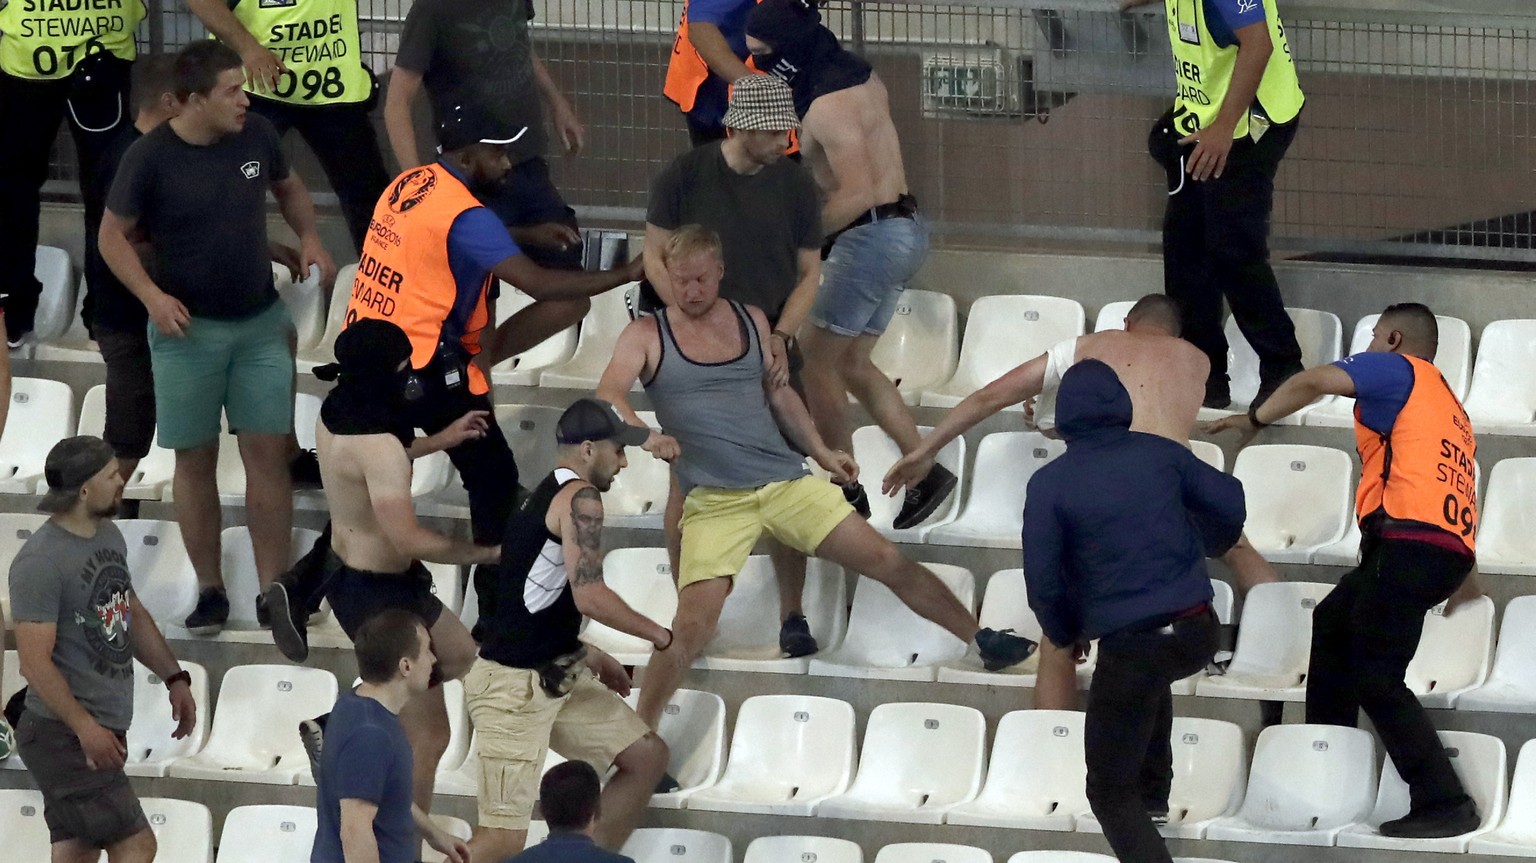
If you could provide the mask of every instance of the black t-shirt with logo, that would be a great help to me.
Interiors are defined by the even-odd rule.
[[[155,253],[157,286],[183,303],[193,316],[218,319],[244,319],[266,310],[278,299],[272,277],[266,222],[267,194],[273,183],[287,179],[290,170],[274,127],[264,118],[249,111],[242,130],[203,147],[181,140],[168,121],[135,142],[123,157],[107,201],[108,209],[124,218],[135,219],[147,235]]]

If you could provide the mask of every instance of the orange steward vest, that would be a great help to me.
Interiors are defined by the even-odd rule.
[[[422,370],[434,359],[457,297],[457,286],[449,263],[448,234],[457,216],[482,205],[461,181],[440,165],[432,164],[408,170],[394,180],[376,205],[364,243],[345,319],[347,325],[364,318],[384,319],[400,326],[412,343],[411,367]],[[475,306],[459,340],[470,358],[480,353],[480,335],[490,322],[487,295],[493,277],[487,273]],[[467,370],[469,389],[472,394],[488,394],[490,384],[477,366],[469,362]]]
[[[693,45],[689,37],[688,11],[686,2],[680,19],[663,86],[663,95],[678,106],[683,113],[690,113],[695,105],[699,89],[712,73],[704,59]],[[788,153],[799,153],[798,131],[791,131]],[[748,68],[758,73],[754,58],[750,55],[743,61]]]
[[[1436,366],[1424,359],[1408,356],[1414,375],[1414,385],[1388,436],[1363,426],[1356,406],[1356,438],[1363,469],[1356,496],[1357,516],[1362,520],[1381,511],[1392,520],[1413,522],[1442,529],[1458,537],[1469,551],[1474,551],[1478,512],[1475,463],[1476,443],[1468,416]]]

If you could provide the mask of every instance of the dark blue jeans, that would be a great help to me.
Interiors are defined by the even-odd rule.
[[[1172,753],[1170,739],[1172,716],[1171,684],[1201,670],[1214,657],[1220,629],[1215,614],[1209,611],[1161,627],[1114,633],[1101,638],[1085,716],[1086,793],[1092,810],[1102,826],[1107,839],[1120,863],[1171,863],[1171,856],[1150,817],[1150,811],[1166,811],[1172,778]]]

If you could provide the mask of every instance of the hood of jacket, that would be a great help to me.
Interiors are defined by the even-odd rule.
[[[1090,359],[1075,364],[1065,373],[1057,394],[1056,423],[1059,433],[1068,442],[1102,432],[1124,432],[1129,430],[1133,415],[1132,401],[1129,394],[1111,367],[1101,361]]]

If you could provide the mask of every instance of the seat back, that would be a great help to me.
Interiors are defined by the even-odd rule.
[[[1373,739],[1368,731],[1337,726],[1296,724],[1266,727],[1258,736],[1240,817],[1249,824],[1264,829],[1284,831],[1307,831],[1337,828],[1364,820],[1371,810],[1376,793],[1377,771]]]
[[[1100,310],[1096,318],[1094,332],[1100,332],[1125,329],[1125,319],[1137,301],[1118,301],[1106,304]]]
[[[35,338],[39,340],[53,340],[64,334],[70,327],[76,308],[76,283],[71,274],[71,263],[67,252],[63,249],[50,246],[37,246],[34,261],[34,277],[42,286],[35,314],[34,325]]]
[[[956,365],[959,339],[956,306],[951,295],[936,292],[908,289],[902,293],[893,317],[871,353],[872,363],[903,390],[920,390],[941,384],[953,376]]]
[[[295,282],[286,266],[273,263],[272,269],[274,284],[280,298],[288,308],[295,328],[297,350],[311,349],[323,335],[326,323],[326,293],[321,285],[318,268],[312,267],[308,275]]]
[[[1309,660],[1313,609],[1331,589],[1331,585],[1300,582],[1278,582],[1254,586],[1246,596],[1238,632],[1238,640],[1229,673],[1264,677],[1271,676],[1282,678],[1281,685],[1295,685],[1305,675]]]
[[[949,704],[914,702],[882,704],[870,713],[859,761],[860,767],[848,794],[866,801],[888,803],[913,808],[950,805],[970,799],[980,790],[984,768],[985,720],[977,709]],[[943,753],[944,758],[933,758],[932,753]]]
[[[261,591],[257,570],[253,542],[248,526],[226,527],[221,533],[221,569],[230,605],[229,622],[236,624],[247,624],[249,628],[256,628],[255,602]],[[295,527],[291,529],[287,563],[292,565],[311,550],[321,532],[307,528]]]
[[[630,548],[611,551],[604,560],[604,577],[606,584],[639,613],[664,626],[670,626],[677,609],[677,593],[665,549],[647,548]],[[643,639],[616,630],[595,620],[589,620],[583,633],[583,640],[609,653],[649,653],[653,646]]]
[[[558,447],[554,431],[564,409],[552,407],[529,405],[499,405],[495,411],[495,418],[516,457],[520,481],[531,490],[555,468]]]
[[[730,839],[720,834],[698,830],[670,828],[643,828],[634,831],[619,852],[637,863],[733,863],[733,854]]]
[[[1528,837],[1536,843],[1536,739],[1525,741],[1520,748],[1509,792],[1505,816],[1499,828],[1506,838]]]
[[[322,669],[275,665],[243,665],[230,668],[223,677],[205,754],[217,757],[217,763],[230,767],[253,770],[271,769],[280,760],[292,760],[297,764],[308,763],[298,733],[298,723],[302,720],[329,712],[335,702],[339,687],[334,674]]]
[[[161,762],[194,754],[201,749],[206,738],[208,723],[208,681],[206,669],[198,663],[182,660],[180,666],[191,678],[189,687],[195,703],[203,709],[196,715],[196,722],[190,734],[180,740],[172,737],[179,723],[172,718],[171,707],[162,680],[135,658],[134,663],[134,697],[133,718],[127,733],[127,763],[131,765],[152,762]]]
[[[1466,397],[1472,371],[1471,340],[1470,326],[1465,320],[1450,316],[1436,315],[1438,330],[1438,346],[1433,362],[1440,370],[1451,390],[1460,400]],[[1373,331],[1380,318],[1380,314],[1372,314],[1364,317],[1355,325],[1347,356],[1366,351],[1373,336]]]
[[[723,699],[714,693],[679,688],[663,707],[657,732],[669,747],[668,773],[678,781],[680,788],[687,789],[714,784],[719,779],[725,763],[725,707]],[[625,700],[632,706],[637,705],[640,690],[635,688]]]
[[[438,763],[437,770],[448,771],[456,768],[463,763],[469,751],[472,731],[468,717],[462,680],[452,680],[443,682],[443,695],[449,722],[449,740]]]
[[[1212,442],[1196,440],[1190,443],[1191,450],[1199,459],[1217,470],[1225,470],[1225,456],[1221,448]]]
[[[250,805],[232,808],[226,816],[218,845],[217,863],[309,863],[317,826],[316,810],[310,806],[268,805]]]
[[[340,268],[327,305],[324,328],[319,338],[308,348],[300,347],[300,358],[315,364],[335,363],[334,344],[346,324],[346,314],[356,276],[357,264],[353,263]]]
[[[898,843],[884,846],[877,852],[874,863],[993,863],[992,855],[984,849],[963,845],[939,843]]]
[[[1008,863],[1115,863],[1116,858],[1100,854],[1077,851],[1035,850],[1016,853],[1008,859]]]
[[[844,792],[854,773],[856,721],[852,706],[845,701],[815,696],[793,695],[759,695],[744,700],[738,712],[723,781],[753,785],[786,786],[786,797],[815,798]]]
[[[1234,622],[1235,595],[1232,586],[1226,582],[1215,579],[1210,579],[1213,595],[1211,604],[1220,623],[1227,624]]]
[[[1344,451],[1322,446],[1276,444],[1249,446],[1239,452],[1232,474],[1243,483],[1248,508],[1245,532],[1254,547],[1262,552],[1330,544],[1341,539],[1346,532],[1352,511],[1351,485],[1352,461]]]
[[[602,494],[605,517],[651,515],[660,516],[666,508],[671,482],[671,469],[669,464],[639,447],[632,446],[624,449],[628,465],[614,477],[610,489]],[[660,430],[653,411],[638,412],[639,419],[650,428]]]
[[[1288,307],[1286,310],[1295,325],[1295,334],[1302,353],[1302,365],[1308,368],[1333,362],[1341,358],[1343,329],[1340,319],[1330,312],[1309,309]],[[1231,394],[1235,403],[1251,404],[1260,384],[1259,358],[1239,328],[1234,317],[1228,317],[1224,330],[1229,344],[1229,374],[1231,381]]]
[[[846,839],[820,836],[764,836],[753,840],[747,847],[742,863],[828,863],[863,863],[863,850],[858,844]]]
[[[858,428],[852,436],[854,455],[864,478],[881,478],[902,455],[895,442],[878,426],[871,425]],[[965,484],[965,439],[958,436],[939,451],[936,461],[952,471],[959,479],[956,489],[922,524],[930,525],[946,522],[955,517]],[[878,493],[876,486],[869,486],[871,492],[868,497],[871,511],[869,523],[880,530],[889,530],[903,503],[902,496],[891,497]],[[926,436],[933,428],[920,425],[918,431]]]
[[[1536,319],[1495,321],[1485,327],[1480,340],[1465,407],[1473,423],[1530,423],[1536,415],[1536,368]]]
[[[578,338],[578,326],[574,325],[557,333],[525,351],[508,358],[492,367],[492,377],[498,377],[502,373],[517,371],[530,372],[543,369],[567,361],[575,351]],[[496,301],[496,326],[501,325],[515,314],[532,305],[536,302],[532,297],[503,281],[500,285],[500,294]]]
[[[1507,756],[1503,741],[1496,736],[1460,731],[1438,731],[1440,740],[1466,792],[1475,802],[1481,819],[1479,827],[1491,827],[1503,820],[1507,795],[1505,779],[1507,772]],[[1374,827],[1408,814],[1410,806],[1409,790],[1389,756],[1382,765],[1380,782],[1374,808],[1366,822]]]
[[[1036,816],[1065,814],[1076,816],[1090,811],[1085,789],[1086,771],[1084,761],[1083,712],[1062,710],[1019,710],[1006,713],[999,722],[989,764],[987,783],[981,796],[1006,803],[1023,815]]]
[[[1171,736],[1173,779],[1170,795],[1170,822],[1175,823],[1191,823],[1236,813],[1244,797],[1247,762],[1242,729],[1234,723],[1210,719],[1176,716],[1173,721]]]
[[[170,863],[209,863],[213,857],[211,812],[206,805],[198,802],[171,798],[150,798],[140,798],[140,803],[158,846],[155,860]],[[101,863],[108,863],[107,853],[102,851]]]
[[[1449,692],[1481,685],[1488,675],[1493,653],[1495,608],[1492,600],[1484,595],[1459,605],[1453,615],[1445,616],[1443,603],[1426,613],[1424,626],[1417,650],[1406,671],[1405,682],[1416,695]]]
[[[872,579],[860,577],[856,586],[846,638],[840,653],[849,663],[879,667],[904,667],[936,664],[963,656],[968,646],[937,624],[923,618],[907,606],[886,586]],[[973,574],[964,568],[943,564],[925,564],[968,609],[975,609],[975,587]]]
[[[0,480],[40,478],[47,453],[60,440],[73,434],[75,429],[72,390],[66,383],[53,380],[17,377],[12,379],[10,401],[4,432],[0,434]],[[23,493],[31,493],[32,488],[28,486]]]
[[[1038,642],[1042,635],[1040,624],[1028,603],[1027,586],[1022,568],[1000,570],[992,575],[988,579],[979,615],[980,626],[997,630],[1013,629],[1017,634]]]
[[[8,859],[19,861],[47,861],[51,859],[50,830],[44,820],[44,801],[40,792],[29,789],[0,789],[0,835],[4,841]]]
[[[778,584],[771,558],[765,555],[752,555],[735,579],[722,609],[715,635],[704,647],[703,656],[739,659],[779,659],[782,654],[778,645],[779,620],[776,615],[763,613],[765,609],[778,607]],[[829,651],[841,644],[846,628],[846,577],[842,568],[820,558],[810,558],[807,563],[802,599],[803,612],[821,651]]]
[[[978,298],[970,307],[954,382],[962,386],[956,395],[979,389],[1015,367],[1039,355],[1057,343],[1084,334],[1086,316],[1083,307],[1075,301],[1056,297],[1029,295],[1002,295]]]
[[[197,580],[176,522],[156,519],[119,519],[115,523],[125,540],[128,569],[137,595],[141,602],[162,625],[178,622],[195,607],[197,596]]]
[[[1477,537],[1479,559],[1504,563],[1536,564],[1536,508],[1529,505],[1536,497],[1536,458],[1506,458],[1494,464],[1489,477],[1487,491],[1483,499]]]
[[[1525,684],[1536,690],[1536,596],[1527,595],[1512,598],[1505,607],[1498,637],[1497,652],[1488,682],[1513,682]],[[1536,771],[1536,762],[1532,764],[1532,770]],[[1536,772],[1531,777],[1536,782]]]
[[[1065,452],[1065,442],[1048,438],[1037,432],[994,432],[983,437],[977,447],[974,466],[970,474],[969,491],[960,520],[965,527],[1018,535],[1022,528],[1022,516],[1029,479],[1042,467]]]

